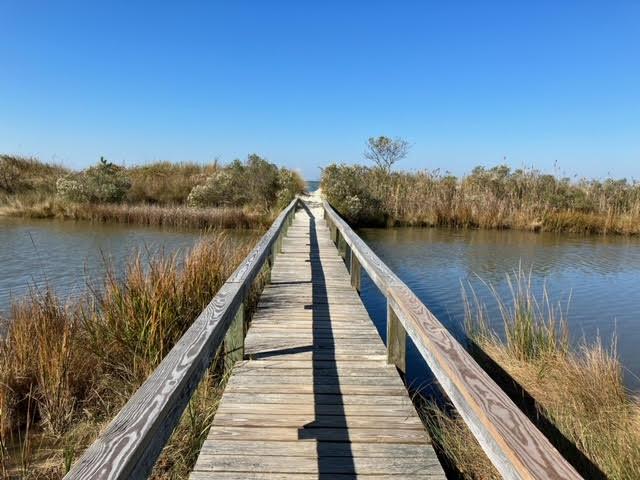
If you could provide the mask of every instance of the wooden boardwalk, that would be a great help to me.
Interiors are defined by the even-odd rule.
[[[443,471],[395,368],[406,371],[406,339],[410,338],[442,389],[503,479],[578,480],[583,478],[398,276],[389,268],[316,191],[311,198],[292,200],[151,374],[64,477],[69,480],[126,480],[147,478],[199,385],[220,351],[233,370],[213,424],[190,478],[194,479],[344,479],[444,478]],[[384,346],[352,285],[359,288],[362,269],[386,298],[388,346]],[[266,265],[273,265],[270,284],[265,288],[248,334],[244,339],[244,307],[254,283]]]
[[[333,242],[323,219],[322,205],[308,201],[297,213],[273,265],[270,284],[265,287],[245,341],[245,360],[237,363],[226,388],[212,426],[191,476],[192,480],[217,479],[308,479],[317,478],[348,479],[360,476],[372,480],[391,478],[445,478],[429,439],[395,367],[387,364],[387,351],[351,282],[349,273]]]

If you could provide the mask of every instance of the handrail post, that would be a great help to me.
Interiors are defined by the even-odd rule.
[[[351,284],[359,294],[361,290],[361,265],[357,257],[351,249],[350,262],[350,268],[349,268],[351,279]]]
[[[406,375],[406,353],[407,333],[402,324],[399,320],[388,300],[387,302],[387,363],[395,365],[399,371]]]
[[[345,252],[344,259],[348,272],[351,273],[351,261],[352,251],[349,245],[345,242]]]
[[[244,303],[241,303],[224,338],[225,365],[225,369],[231,368],[236,361],[241,361],[244,357]]]
[[[344,259],[346,258],[346,248],[347,244],[345,239],[343,235],[340,235],[337,243],[337,247],[340,257]]]

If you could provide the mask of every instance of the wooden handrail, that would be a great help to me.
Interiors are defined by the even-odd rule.
[[[215,357],[234,321],[242,321],[243,303],[253,282],[268,259],[272,259],[281,244],[281,239],[292,221],[298,202],[297,197],[281,212],[272,225],[251,252],[229,278],[208,305],[149,377],[134,394],[93,444],[89,447],[66,475],[65,479],[140,479],[148,476],[164,446],[178,422],[194,391]],[[230,330],[242,332],[241,326]]]
[[[333,209],[327,202],[323,201],[325,218],[331,230],[331,238],[338,246],[346,242],[347,250],[343,256],[351,267],[352,280],[357,277],[359,285],[360,273],[353,270],[362,266],[388,301],[388,329],[392,334],[388,343],[389,361],[403,370],[405,360],[404,335],[408,334],[425,360],[441,386],[500,474],[507,479],[578,479],[582,478],[504,392],[475,361],[465,349],[414,294],[381,260]],[[399,334],[399,328],[407,332]]]

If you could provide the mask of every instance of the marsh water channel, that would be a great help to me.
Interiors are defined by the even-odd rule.
[[[365,229],[358,231],[376,253],[403,279],[442,322],[459,336],[465,312],[460,288],[471,283],[482,302],[486,305],[492,323],[500,331],[502,322],[494,299],[486,284],[492,284],[503,296],[508,297],[507,277],[521,266],[526,273],[530,271],[533,288],[540,295],[545,284],[552,303],[561,307],[568,320],[574,343],[584,339],[591,341],[599,335],[607,345],[617,335],[617,351],[625,368],[625,379],[630,388],[640,391],[640,239],[623,237],[581,236],[510,231],[454,230],[426,228],[393,228],[389,229]],[[128,260],[137,250],[148,255],[163,249],[166,253],[187,251],[201,236],[200,232],[167,230],[148,227],[63,221],[9,219],[0,217],[0,315],[8,315],[11,301],[27,294],[30,288],[43,288],[49,284],[62,299],[82,294],[90,282],[97,283],[104,275],[106,258],[119,275],[124,271]],[[383,336],[386,310],[384,299],[370,282],[364,277],[362,295],[364,302]],[[415,349],[409,346],[408,378],[415,385],[428,382],[424,366]],[[231,233],[243,236],[247,232]]]
[[[550,304],[567,319],[572,343],[577,346],[583,341],[592,342],[599,336],[607,348],[615,338],[617,353],[623,364],[626,384],[637,392],[640,388],[640,238],[609,236],[584,236],[502,230],[461,230],[426,228],[393,228],[388,229],[365,229],[358,231],[362,237],[381,258],[416,294],[440,320],[459,337],[463,339],[464,307],[462,288],[470,295],[472,287],[481,303],[485,305],[490,325],[499,332],[503,332],[503,323],[495,296],[490,285],[508,305],[511,295],[507,277],[520,269],[531,282],[532,289],[538,301],[543,304],[543,292],[546,287]],[[386,302],[369,279],[363,283],[362,297],[381,334],[385,335]],[[421,358],[413,346],[409,344],[408,377],[416,386],[429,381]]]
[[[99,288],[109,267],[120,279],[125,272],[128,263],[135,255],[152,256],[160,252],[167,254],[177,254],[179,259],[202,237],[202,233],[195,231],[184,231],[152,227],[115,224],[100,224],[84,222],[49,220],[32,220],[0,218],[0,315],[7,315],[10,309],[11,302],[24,296],[32,289],[42,291],[51,286],[61,300],[72,300],[85,292],[88,286]],[[241,237],[251,234],[245,230],[229,230],[229,235]]]

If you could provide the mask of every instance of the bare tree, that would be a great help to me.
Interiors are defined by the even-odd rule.
[[[366,144],[366,148],[364,154],[365,158],[374,162],[376,166],[385,172],[389,173],[393,165],[398,161],[406,157],[411,145],[405,140],[398,137],[394,139],[384,136],[369,138]]]

